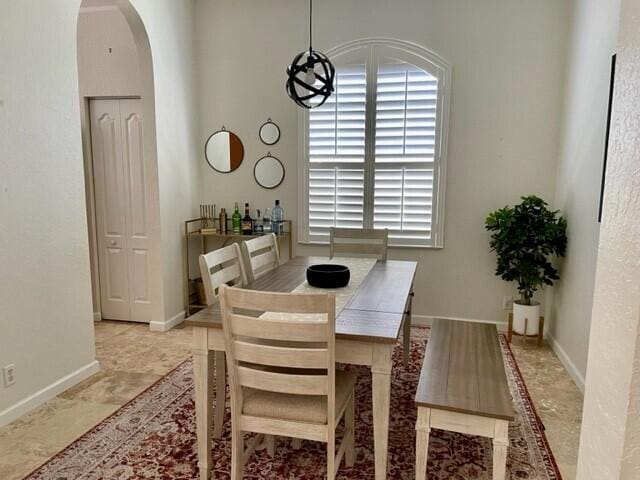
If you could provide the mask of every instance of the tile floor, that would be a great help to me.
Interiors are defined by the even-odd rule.
[[[151,332],[146,325],[105,321],[96,323],[96,353],[102,368],[100,372],[0,430],[0,480],[19,480],[114,411],[137,395],[189,356],[191,332],[188,328],[178,328],[166,333]],[[539,349],[532,344],[526,345],[516,339],[512,348],[539,414],[546,427],[546,432],[565,480],[575,479],[575,474],[582,405],[582,396],[552,351],[547,347]]]

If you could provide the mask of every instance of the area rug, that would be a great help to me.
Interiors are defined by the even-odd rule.
[[[108,480],[141,479],[192,480],[198,478],[191,360],[187,360],[162,379],[66,448],[26,478],[30,480]],[[510,426],[507,478],[521,480],[560,480],[560,474],[519,370],[505,338],[501,335],[500,340],[509,384],[513,398],[517,418]],[[401,346],[395,349],[392,376],[388,479],[410,480],[414,478],[415,423],[416,417],[414,398],[429,328],[414,328],[409,368],[403,368]],[[491,480],[492,451],[491,440],[432,429],[429,447],[428,474],[432,480]],[[253,454],[245,470],[245,479],[323,479],[326,471],[324,444],[304,440],[300,450],[292,450],[288,439],[278,439],[276,455],[272,460],[263,450]],[[356,464],[350,469],[341,464],[338,479],[374,479],[374,466],[371,397],[371,374],[365,367],[346,367],[356,372],[359,378],[356,391]],[[230,414],[227,410],[223,439],[214,441],[212,448],[214,463],[212,478],[224,480],[230,478]]]

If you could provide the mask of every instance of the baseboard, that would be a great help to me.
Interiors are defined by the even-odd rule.
[[[436,316],[422,315],[412,314],[412,325],[421,326],[431,326],[433,319],[438,318],[455,321],[462,321],[476,323],[484,323],[495,324],[499,332],[507,332],[507,322],[503,322],[487,320],[464,318],[452,317]]]
[[[0,412],[0,427],[4,426],[15,420],[54,397],[79,383],[94,374],[100,370],[99,362],[95,360],[42,389],[15,404]]]
[[[102,320],[102,316],[101,312],[93,312],[93,317],[94,321],[100,321]]]
[[[169,330],[173,328],[183,322],[185,318],[185,313],[186,312],[182,311],[174,316],[164,321],[151,321],[149,325],[150,325],[150,330],[164,332]]]
[[[576,385],[584,396],[585,384],[585,379],[563,348],[551,334],[547,332],[546,339],[548,343],[565,368]]]

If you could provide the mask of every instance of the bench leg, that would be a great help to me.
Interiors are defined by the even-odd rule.
[[[430,414],[431,410],[428,408],[418,407],[418,415],[416,425],[416,461],[415,480],[426,480],[427,477],[426,472],[427,468],[428,448],[430,429]]]
[[[508,430],[509,422],[502,420],[496,420],[495,425],[495,429],[493,441],[493,480],[504,480],[505,476],[507,456],[507,449],[509,444],[508,435]]]

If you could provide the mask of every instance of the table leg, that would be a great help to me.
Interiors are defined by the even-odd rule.
[[[428,447],[430,432],[430,408],[418,407],[418,415],[416,425],[416,453],[415,480],[426,480],[427,474],[426,476],[428,453]]]
[[[411,340],[412,307],[413,292],[411,292],[408,301],[407,305],[407,309],[404,316],[403,329],[403,359],[404,367],[407,368],[409,363]]]
[[[214,427],[213,428],[213,437],[218,439],[221,438],[224,424],[224,420],[226,401],[226,357],[225,352],[216,350],[215,355],[216,394]]]
[[[212,432],[213,428],[212,421],[213,382],[211,381],[214,367],[214,354],[209,351],[207,341],[207,328],[193,328],[194,339],[193,355],[196,419],[196,426],[198,457],[198,464],[200,475],[200,480],[208,480],[210,475],[211,463]]]
[[[508,437],[508,430],[509,422],[502,420],[496,420],[495,425],[495,431],[493,441],[493,480],[504,480],[505,476],[507,456],[507,450],[509,442]]]
[[[372,369],[372,389],[373,411],[374,439],[375,467],[375,476],[376,480],[385,480],[387,475],[388,439],[390,404],[391,370],[393,345],[381,344],[375,344],[373,348]]]

